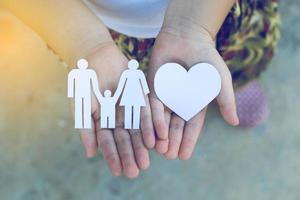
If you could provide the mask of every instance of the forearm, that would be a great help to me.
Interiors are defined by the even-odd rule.
[[[103,45],[113,42],[107,29],[95,15],[79,0],[10,0],[1,0],[0,5],[1,6],[9,10],[40,35],[49,45],[68,65],[73,66],[76,60],[86,55],[90,52],[97,48],[99,48]]]
[[[164,25],[163,23],[163,28],[168,29],[179,30],[183,30],[187,32],[191,31],[192,32],[202,28],[206,30],[210,34],[213,39],[218,32],[223,22],[231,8],[236,1],[237,0],[190,0],[186,1],[180,0],[171,0],[165,16]]]

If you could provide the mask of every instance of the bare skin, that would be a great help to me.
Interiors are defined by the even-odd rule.
[[[86,157],[94,157],[99,149],[102,153],[104,158],[107,162],[112,174],[117,176],[123,174],[129,178],[134,178],[138,175],[140,170],[144,170],[148,168],[150,164],[148,148],[153,148],[155,143],[155,139],[151,114],[148,98],[146,99],[147,107],[142,107],[141,118],[141,130],[129,131],[124,129],[124,112],[123,108],[118,106],[116,113],[117,120],[115,129],[100,129],[100,109],[99,104],[93,96],[92,107],[93,129],[86,131],[81,129],[81,139],[86,151]],[[120,51],[114,43],[108,45],[103,47],[88,55],[87,58],[92,69],[96,71],[98,78],[100,90],[110,89],[111,91],[115,91],[122,72],[127,69],[128,60],[126,58]],[[110,55],[114,55],[114,59],[108,59]]]
[[[117,109],[117,128],[113,130],[99,128],[99,106],[94,96],[92,101],[93,121],[93,129],[80,131],[81,138],[87,157],[93,157],[100,149],[113,175],[124,175],[130,178],[136,177],[140,171],[147,168],[150,163],[148,149],[155,147],[157,151],[164,154],[167,158],[172,159],[178,157],[185,160],[190,157],[202,128],[204,121],[206,109],[189,121],[185,122],[167,109],[163,105],[156,97],[153,88],[153,78],[156,71],[161,64],[171,61],[178,62],[187,67],[199,62],[206,61],[216,66],[222,77],[222,90],[218,98],[221,113],[226,121],[233,125],[238,125],[230,74],[224,62],[212,44],[218,30],[235,0],[192,0],[188,2],[180,0],[171,0],[165,18],[163,27],[156,41],[151,60],[148,80],[152,93],[147,101],[147,106],[142,108],[141,115],[141,130],[136,134],[123,129],[123,114],[121,109]],[[0,6],[9,10],[39,34],[58,55],[71,67],[75,66],[76,61],[81,58],[86,58],[99,77],[99,86],[101,90],[108,89],[115,91],[121,73],[126,69],[127,61],[125,57],[114,43],[106,27],[81,1],[67,0],[53,0],[49,1],[33,0],[22,1],[16,0],[0,0]]]
[[[186,67],[187,69],[197,63],[202,62],[207,62],[215,66],[221,75],[222,83],[221,91],[217,99],[221,114],[226,122],[234,126],[238,125],[239,121],[236,111],[236,107],[231,75],[224,61],[215,48],[214,41],[215,37],[225,18],[235,1],[235,0],[222,1],[220,0],[190,0],[189,3],[179,0],[172,0],[166,12],[162,29],[156,39],[149,67],[148,80],[151,92],[149,97],[151,106],[153,121],[157,136],[156,147],[157,152],[165,155],[167,159],[174,159],[178,157],[183,160],[188,160],[191,156],[198,138],[201,132],[204,122],[207,108],[190,120],[186,122],[163,105],[156,96],[153,87],[153,81],[156,72],[161,65],[167,62],[177,62]]]
[[[162,30],[158,37],[153,50],[148,76],[148,80],[151,92],[149,97],[152,111],[152,116],[154,125],[156,132],[159,136],[156,142],[156,148],[157,152],[164,154],[167,159],[174,159],[178,157],[183,160],[188,160],[191,156],[200,133],[203,126],[206,112],[206,108],[192,119],[186,122],[174,113],[164,106],[156,96],[153,87],[153,82],[155,74],[161,65],[167,62],[176,62],[188,68],[199,62],[207,62],[215,66],[221,75],[222,83],[222,89],[217,99],[222,116],[230,125],[238,125],[238,119],[236,113],[235,99],[233,90],[231,76],[227,66],[215,48],[212,40],[204,39],[210,37],[209,34],[195,37],[183,37],[169,30]]]
[[[120,76],[124,69],[127,69],[127,60],[112,40],[108,30],[98,18],[80,1],[68,0],[63,1],[57,0],[46,1],[34,0],[25,1],[13,0],[1,0],[0,6],[9,10],[41,36],[48,44],[67,64],[70,68],[74,67],[78,59],[83,58],[87,59],[91,68],[95,70],[99,78],[99,86],[101,90],[108,89],[115,91]],[[99,117],[100,109],[95,97],[93,96],[92,101],[93,123],[93,128],[89,130],[80,130],[80,137],[88,158],[95,156],[98,150],[101,151],[112,173],[117,176],[123,174],[129,178],[133,178],[137,176],[141,170],[148,168],[150,163],[148,151],[148,148],[153,148],[155,144],[155,138],[151,116],[151,112],[148,99],[146,99],[147,106],[142,108],[141,115],[141,130],[142,134],[133,134],[123,129],[123,119],[122,110],[117,110],[117,127],[115,130],[99,129]]]

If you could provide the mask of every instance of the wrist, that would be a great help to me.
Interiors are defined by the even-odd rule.
[[[91,69],[95,71],[97,75],[99,83],[100,91],[104,91],[106,89],[113,91],[115,90],[122,72],[127,68],[127,64],[128,62],[126,58],[122,53],[114,42],[108,42],[95,46],[86,56],[80,57],[88,60],[88,69]],[[73,67],[76,68],[76,64],[74,64]]]
[[[170,34],[180,39],[188,40],[198,44],[207,44],[215,46],[214,45],[214,39],[210,32],[200,25],[195,25],[192,23],[183,22],[177,21],[178,22],[174,22],[168,23],[169,22],[164,23],[164,24],[161,29],[160,34],[164,34],[165,33]]]
[[[114,49],[115,45],[116,46],[113,40],[106,40],[108,41],[103,41],[96,43],[94,44],[96,45],[90,45],[92,46],[88,47],[85,53],[81,53],[84,55],[82,57],[87,59],[90,60],[97,59],[97,55],[103,51],[103,50],[108,49]]]
[[[85,58],[86,58],[95,53],[106,47],[114,45],[114,41],[108,36],[102,36],[94,39],[90,38],[89,38],[78,41],[76,48],[74,50],[72,58],[73,63],[69,66],[73,66],[75,62],[76,63],[78,59]]]
[[[172,0],[169,5],[167,10],[165,16],[163,27],[167,27],[167,29],[170,29],[178,35],[182,35],[187,36],[194,38],[196,33],[201,34],[203,30],[208,33],[211,40],[214,40],[222,24],[236,0],[221,1],[219,0],[191,0],[187,1],[177,0]],[[207,36],[202,36],[203,38]]]

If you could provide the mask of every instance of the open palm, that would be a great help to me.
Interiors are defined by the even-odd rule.
[[[222,82],[222,86],[221,91],[217,99],[222,116],[229,124],[234,125],[238,124],[235,101],[232,83],[231,75],[225,63],[215,48],[212,40],[206,38],[210,37],[187,37],[166,31],[161,31],[156,40],[152,53],[148,75],[148,80],[151,92],[149,97],[150,101],[154,126],[157,134],[156,149],[159,153],[164,154],[167,159],[174,159],[178,157],[183,160],[190,158],[204,123],[207,108],[204,109],[198,114],[190,120],[186,122],[162,104],[162,103],[157,97],[154,90],[154,77],[156,72],[160,66],[168,62],[177,62],[187,69],[197,63],[204,62],[209,63],[216,67],[221,76]]]
[[[138,175],[140,170],[146,169],[149,165],[149,156],[147,147],[150,148],[154,147],[155,141],[154,132],[151,118],[151,114],[148,97],[146,100],[146,107],[143,107],[141,111],[141,130],[136,130],[135,132],[124,129],[124,113],[122,107],[117,106],[116,117],[116,129],[101,129],[100,124],[100,106],[94,95],[92,95],[92,129],[84,129],[80,130],[82,143],[85,148],[87,157],[94,157],[99,149],[102,153],[104,158],[107,162],[109,167],[114,175],[121,175],[123,172],[128,178],[133,178]],[[87,57],[91,69],[92,69],[97,73],[100,91],[108,90],[115,91],[122,73],[127,67],[128,61],[115,44],[110,44],[94,52]]]

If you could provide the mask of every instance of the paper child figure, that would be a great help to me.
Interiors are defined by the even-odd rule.
[[[117,95],[123,91],[122,96],[120,102],[120,106],[125,106],[125,114],[124,116],[125,120],[124,129],[140,129],[140,113],[141,107],[146,106],[145,99],[145,95],[150,93],[145,77],[144,73],[140,70],[138,70],[139,64],[136,60],[130,60],[128,63],[128,68],[130,69],[124,71],[121,76],[116,93]]]
[[[111,96],[111,91],[109,90],[105,90],[104,95],[104,97],[101,96],[98,100],[100,102],[101,106],[101,111],[100,122],[101,128],[115,128],[115,124],[116,116],[115,117],[116,110],[115,106],[117,101],[119,97],[119,93],[118,95],[116,92],[114,96]]]
[[[97,76],[94,70],[88,69],[88,62],[84,59],[80,59],[77,63],[77,67],[80,69],[75,69],[71,70],[68,76],[68,98],[75,98],[75,128],[78,129],[83,129],[81,128],[87,129],[92,128],[91,117],[91,84],[92,82],[92,87],[95,94],[98,97],[102,96],[99,90]]]

